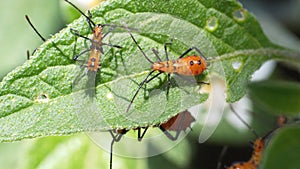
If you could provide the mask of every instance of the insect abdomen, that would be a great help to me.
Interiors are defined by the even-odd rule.
[[[92,71],[94,72],[98,71],[100,64],[100,51],[95,49],[91,50],[91,52],[87,62],[87,67],[88,71]]]
[[[205,60],[202,57],[198,56],[186,56],[188,57],[177,59],[178,60],[173,60],[161,62],[156,62],[152,65],[152,69],[155,70],[162,72],[171,73],[169,74],[176,73],[181,75],[190,76],[195,76],[199,75],[207,68],[207,64]]]

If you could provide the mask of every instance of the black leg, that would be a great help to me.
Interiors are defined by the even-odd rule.
[[[184,113],[181,117],[179,124],[177,128],[175,136],[171,135],[164,127],[163,128],[161,124],[159,127],[164,134],[171,140],[174,141],[178,139],[180,132],[181,132],[185,117],[186,113],[185,111]],[[176,120],[178,120],[177,118]]]
[[[83,38],[91,42],[93,42],[93,40],[87,37],[80,34],[79,34],[77,30],[71,28],[70,30],[71,32],[72,33],[76,36]]]
[[[139,127],[138,130],[138,141],[141,141],[143,138],[148,128],[149,127],[145,127],[142,134],[141,133],[141,129],[143,128]]]
[[[109,44],[105,43],[102,43],[102,45],[105,45],[117,48],[121,49],[122,47],[118,45]]]
[[[82,54],[86,53],[90,51],[90,49],[87,49],[81,52],[75,56],[74,56],[73,60],[76,61],[78,60],[79,56],[84,55]]]
[[[127,114],[132,104],[138,93],[142,87],[145,83],[148,83],[155,78],[161,74],[161,72],[152,77],[153,78],[147,79],[149,78],[151,74],[155,72],[155,70],[152,70],[140,84],[138,89],[131,100],[127,108],[126,112]]]
[[[88,11],[87,21],[92,32],[93,30],[94,29],[92,25],[93,23],[91,21],[92,15],[88,9],[87,13]],[[95,25],[94,26],[95,28]]]
[[[167,85],[167,97],[169,93],[169,89],[171,84],[170,74],[167,75],[168,80]]]
[[[205,58],[207,60],[206,58],[197,47],[191,47],[188,49],[178,57],[181,58],[183,57],[188,53],[193,50],[195,50],[199,53],[201,57]]]
[[[169,61],[169,59],[167,49],[167,45],[171,45],[172,43],[170,41],[169,43],[165,43],[164,46],[165,53],[166,57],[166,60]]]
[[[192,47],[193,49],[197,51],[200,55],[202,57],[206,60],[207,60],[207,59],[200,50],[196,47]]]
[[[110,133],[112,137],[115,142],[119,142],[123,135],[127,133],[129,131],[124,129],[119,132],[117,131],[115,135],[112,130],[109,130]]]
[[[161,62],[162,62],[161,58],[159,57],[159,53],[157,49],[152,48],[152,51],[155,55],[157,59]]]
[[[191,48],[190,48],[187,50],[178,57],[181,58],[183,57],[193,49]]]
[[[113,139],[112,140],[110,150],[110,169],[112,169],[112,163],[113,149],[113,145],[115,141],[116,143],[115,135],[113,134],[111,130],[109,130],[110,133]]]
[[[108,130],[112,137],[111,147],[110,150],[111,148],[110,153],[110,169],[112,169],[112,164],[113,148],[113,144],[116,142],[120,141],[120,140],[124,134],[125,134],[129,131],[125,129],[123,129],[119,131],[115,131],[118,133],[114,135],[113,131],[112,130]]]
[[[103,39],[117,27],[112,25],[111,24],[109,31],[105,33],[102,37],[102,39]]]

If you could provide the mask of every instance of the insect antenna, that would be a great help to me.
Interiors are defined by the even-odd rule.
[[[30,53],[28,49],[26,53],[27,53],[27,60],[30,60]]]
[[[128,28],[127,29],[127,30],[132,39],[139,49],[146,59],[152,64],[154,64],[154,62],[149,59],[140,46],[137,42],[135,38],[133,36]]]
[[[84,16],[88,21],[89,25],[92,31],[94,29],[92,28],[96,26],[96,25],[90,18],[89,16],[88,16],[83,12],[75,5],[71,2],[67,0],[64,0],[72,6]],[[91,13],[89,12],[88,12],[89,14]]]
[[[28,22],[33,29],[36,33],[42,40],[43,41],[45,42],[46,40],[37,30],[32,23],[29,18],[28,15],[25,15],[25,17]]]

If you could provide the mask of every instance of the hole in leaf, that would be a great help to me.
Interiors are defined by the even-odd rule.
[[[50,98],[49,98],[48,94],[43,93],[37,96],[35,101],[40,102],[42,103],[43,101],[43,103],[48,102],[49,102]]]
[[[206,29],[209,31],[215,31],[217,29],[218,25],[218,19],[215,17],[211,17],[208,21],[207,19],[206,25]]]
[[[239,61],[234,61],[232,64],[233,69],[237,70],[241,67],[242,63]]]
[[[238,21],[244,21],[245,19],[245,11],[242,9],[240,9],[233,12],[233,18]]]

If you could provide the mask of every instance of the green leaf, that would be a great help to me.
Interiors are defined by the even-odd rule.
[[[258,106],[267,110],[270,112],[278,114],[291,115],[298,115],[300,111],[300,87],[299,83],[292,82],[274,81],[263,81],[261,82],[251,83],[249,86],[250,91],[250,95],[252,99]]]
[[[88,99],[85,92],[81,90],[72,91],[72,86],[75,79],[79,79],[84,73],[72,59],[74,55],[86,49],[90,43],[80,38],[75,42],[75,36],[70,32],[70,28],[75,29],[82,35],[92,35],[85,18],[81,17],[43,44],[31,59],[7,75],[0,84],[0,125],[1,131],[0,141],[11,141],[42,136],[67,134],[85,131],[96,131],[114,128],[131,128],[142,126],[154,125],[165,121],[176,114],[194,105],[201,103],[207,99],[208,94],[198,94],[199,86],[191,84],[175,76],[172,76],[172,85],[167,97],[166,92],[166,85],[167,75],[162,75],[148,84],[139,93],[129,114],[125,114],[126,109],[138,86],[150,70],[150,64],[141,54],[124,28],[117,29],[105,39],[106,43],[123,46],[122,50],[106,47],[104,48],[105,54],[101,56],[101,70],[97,74],[95,82],[95,99]],[[116,0],[106,2],[91,11],[94,23],[111,23],[119,25],[127,25],[138,30],[132,32],[142,48],[151,59],[155,61],[155,57],[150,48],[157,47],[164,60],[163,43],[173,40],[169,50],[170,59],[176,59],[191,46],[197,46],[209,60],[211,66],[200,79],[206,82],[212,74],[217,74],[222,77],[224,69],[227,91],[227,102],[233,102],[238,100],[246,93],[246,86],[252,74],[266,61],[272,59],[278,59],[299,63],[299,53],[295,53],[272,44],[264,35],[258,23],[253,16],[235,1],[201,1],[191,0],[187,2],[178,0],[168,2],[156,0],[149,1],[135,0]],[[87,79],[82,77],[82,81],[77,84],[79,90]]]
[[[56,168],[67,169],[72,168],[76,169],[87,168],[108,168],[109,164],[109,153],[105,152],[98,148],[84,135],[77,135],[79,136],[58,137],[50,137],[38,139],[31,141],[25,153],[27,158],[23,159],[19,159],[27,164],[21,168],[27,169],[36,168]]]
[[[300,129],[299,125],[293,125],[291,126],[285,127],[281,129],[277,132],[275,134],[271,139],[268,144],[267,144],[263,154],[262,165],[261,163],[260,169],[279,169],[283,168],[288,169],[292,169],[299,168],[300,149],[300,145],[299,141],[300,137]]]

